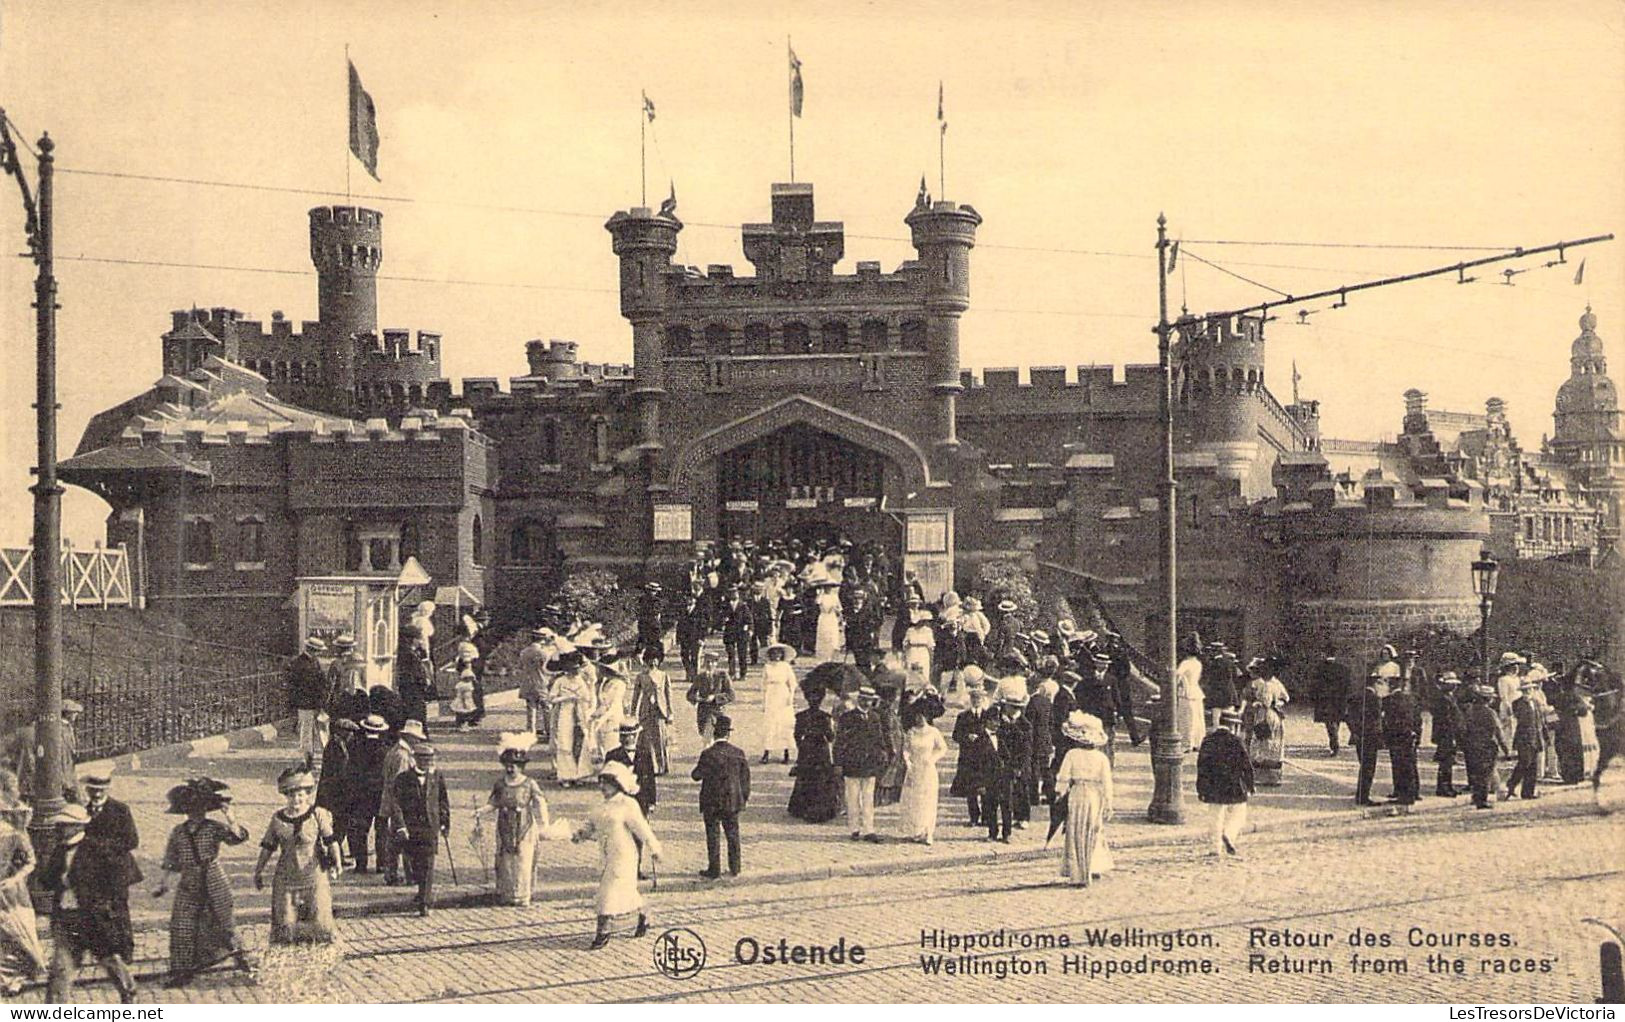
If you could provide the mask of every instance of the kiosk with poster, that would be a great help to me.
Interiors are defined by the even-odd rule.
[[[300,577],[296,581],[299,641],[314,635],[330,645],[339,635],[349,633],[355,637],[357,651],[367,662],[367,684],[393,687],[395,658],[398,640],[400,607],[403,602],[415,602],[431,580],[415,558],[409,558],[398,576],[358,575]]]

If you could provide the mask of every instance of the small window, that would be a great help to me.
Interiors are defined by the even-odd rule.
[[[264,520],[256,516],[248,516],[238,520],[238,539],[236,557],[236,568],[246,570],[263,566],[265,561]]]
[[[712,355],[723,355],[730,354],[732,341],[731,332],[727,326],[720,324],[711,324],[705,327],[704,333],[706,353]]]
[[[514,526],[510,539],[510,563],[517,565],[543,565],[553,563],[557,558],[554,530],[550,522],[535,519],[522,521]]]
[[[846,323],[841,321],[831,321],[823,324],[821,330],[821,346],[823,351],[827,353],[841,353],[847,350],[848,342],[848,327]]]
[[[211,566],[214,560],[214,539],[212,529],[212,520],[205,516],[188,516],[183,523],[182,545],[184,562],[188,568],[206,568]]]
[[[557,419],[547,418],[541,424],[539,442],[539,454],[541,462],[545,465],[558,465],[560,461],[560,428]]]
[[[868,320],[863,323],[861,329],[862,348],[867,351],[881,351],[887,348],[887,327],[885,322],[880,320]]]
[[[400,559],[403,564],[408,557],[420,557],[420,542],[418,524],[414,521],[403,522],[400,531]]]
[[[1524,524],[1525,539],[1532,542],[1535,538],[1535,522],[1533,517],[1525,517]]]
[[[926,324],[919,320],[908,320],[901,325],[901,347],[907,351],[925,351],[927,346],[927,331]]]
[[[477,567],[483,563],[483,523],[480,515],[476,513],[473,518],[471,530],[471,552],[472,564]]]
[[[761,355],[769,353],[771,342],[771,331],[767,324],[759,323],[753,323],[745,325],[743,354]]]
[[[685,356],[690,354],[693,342],[692,333],[689,328],[682,326],[671,326],[666,328],[665,335],[665,354],[669,356]]]
[[[593,458],[594,463],[600,465],[609,464],[611,457],[608,421],[601,417],[596,417],[592,423],[592,436]]]
[[[811,333],[806,324],[798,322],[785,323],[783,330],[784,350],[786,354],[805,354],[812,353],[812,340]]]

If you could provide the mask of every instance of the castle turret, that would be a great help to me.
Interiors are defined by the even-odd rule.
[[[1571,344],[1571,376],[1558,389],[1554,411],[1555,431],[1550,443],[1550,452],[1558,460],[1571,466],[1571,470],[1587,487],[1604,515],[1599,535],[1603,548],[1619,545],[1625,527],[1625,432],[1621,428],[1621,410],[1617,387],[1608,374],[1604,343],[1596,331],[1598,319],[1588,305],[1579,322],[1581,333]]]
[[[667,276],[683,224],[670,212],[655,213],[643,206],[615,213],[605,225],[613,238],[612,249],[620,260],[621,313],[633,327],[634,363],[634,384],[631,397],[639,413],[639,448],[649,451],[660,450],[660,405],[666,392],[664,385],[663,319],[667,300]]]
[[[975,233],[983,218],[971,207],[947,201],[931,202],[923,195],[904,221],[912,230],[912,242],[919,255],[927,320],[927,380],[932,389],[935,405],[935,439],[939,445],[957,447],[955,402],[962,387],[959,368],[959,319],[969,306],[969,253],[975,242]]]
[[[359,348],[353,338],[378,334],[376,277],[381,261],[381,212],[353,206],[326,206],[310,209],[311,257],[318,274],[318,316],[322,340],[322,362],[326,386],[344,393],[354,393]]]
[[[1186,316],[1172,325],[1177,334],[1171,353],[1175,367],[1181,439],[1190,451],[1211,453],[1216,459],[1218,475],[1246,483],[1259,456],[1257,417],[1260,393],[1264,390],[1265,346],[1262,321],[1255,317],[1204,319]]]
[[[577,342],[556,339],[548,341],[536,339],[526,343],[526,355],[530,375],[552,382],[569,379],[579,379],[582,375]]]

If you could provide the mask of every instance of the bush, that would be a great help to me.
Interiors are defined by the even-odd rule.
[[[637,598],[634,594],[622,589],[618,577],[613,572],[601,569],[589,569],[569,574],[559,588],[555,600],[568,613],[576,614],[586,620],[600,622],[606,636],[617,643],[625,644],[635,635]]]
[[[1011,600],[1017,605],[1012,615],[1012,622],[1019,631],[1030,631],[1038,622],[1039,606],[1031,576],[1015,560],[988,561],[979,567],[972,589],[982,602],[985,611],[991,613],[1000,601]]]

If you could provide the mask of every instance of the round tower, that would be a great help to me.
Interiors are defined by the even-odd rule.
[[[1246,481],[1259,454],[1256,419],[1260,391],[1264,390],[1265,344],[1261,320],[1251,317],[1207,319],[1185,316],[1172,325],[1177,335],[1170,352],[1175,367],[1180,441],[1187,450],[1214,454],[1219,476]]]
[[[578,358],[578,346],[576,342],[555,339],[548,341],[536,339],[526,343],[526,356],[531,376],[542,378],[550,382],[580,378],[581,370]]]
[[[976,230],[983,220],[971,206],[947,201],[927,202],[923,196],[906,218],[920,265],[927,330],[927,381],[934,395],[936,444],[957,447],[955,406],[961,388],[959,362],[959,319],[969,306],[969,251],[974,247]]]
[[[612,236],[612,250],[620,259],[621,312],[633,327],[634,358],[632,399],[639,411],[639,448],[652,451],[661,449],[659,417],[660,405],[664,396],[663,338],[666,307],[666,278],[683,224],[671,213],[656,214],[644,206],[615,213],[605,225]]]
[[[356,383],[358,348],[353,339],[357,335],[377,335],[377,304],[376,277],[381,261],[381,212],[354,206],[323,206],[310,209],[311,258],[318,274],[318,320],[321,324],[324,374],[328,386],[352,393]]]

